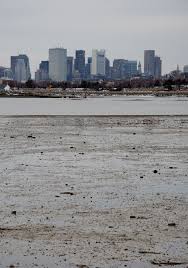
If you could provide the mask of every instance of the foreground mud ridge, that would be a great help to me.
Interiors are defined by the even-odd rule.
[[[130,267],[135,268],[168,267],[188,268],[188,129],[188,116],[107,116],[89,117],[85,116],[27,117],[0,117],[0,267],[46,267],[113,268]]]

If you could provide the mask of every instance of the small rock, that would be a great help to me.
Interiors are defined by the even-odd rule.
[[[18,213],[16,211],[11,211],[13,212],[10,214],[15,215]]]
[[[154,170],[153,173],[156,174],[159,172],[156,170]]]
[[[176,223],[169,223],[168,226],[171,227],[175,227],[176,225]]]
[[[130,216],[130,219],[136,219],[136,216]]]
[[[61,195],[72,195],[70,196],[76,195],[74,193],[70,192],[62,192]]]

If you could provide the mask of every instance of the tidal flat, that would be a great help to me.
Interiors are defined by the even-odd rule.
[[[113,268],[127,267],[132,268],[169,267],[188,268],[188,115],[172,115],[102,116],[0,116],[0,123],[0,267],[30,267]]]

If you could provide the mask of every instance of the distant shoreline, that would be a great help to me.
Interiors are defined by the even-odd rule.
[[[100,97],[121,96],[154,96],[158,97],[175,96],[183,96],[188,97],[188,89],[182,89],[166,90],[162,88],[158,89],[159,88],[155,89],[149,88],[147,89],[125,89],[121,91],[116,91],[102,90],[98,91],[91,89],[68,89],[64,90],[60,89],[53,89],[49,90],[39,89],[21,89],[8,92],[1,92],[0,94],[0,98],[71,98],[69,99],[75,98]]]

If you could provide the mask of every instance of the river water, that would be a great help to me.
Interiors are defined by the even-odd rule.
[[[0,98],[0,115],[188,115],[188,97],[165,97],[143,96],[119,96],[117,97],[98,97],[83,99],[76,99],[78,100],[69,99],[47,98],[49,99],[35,98]]]

